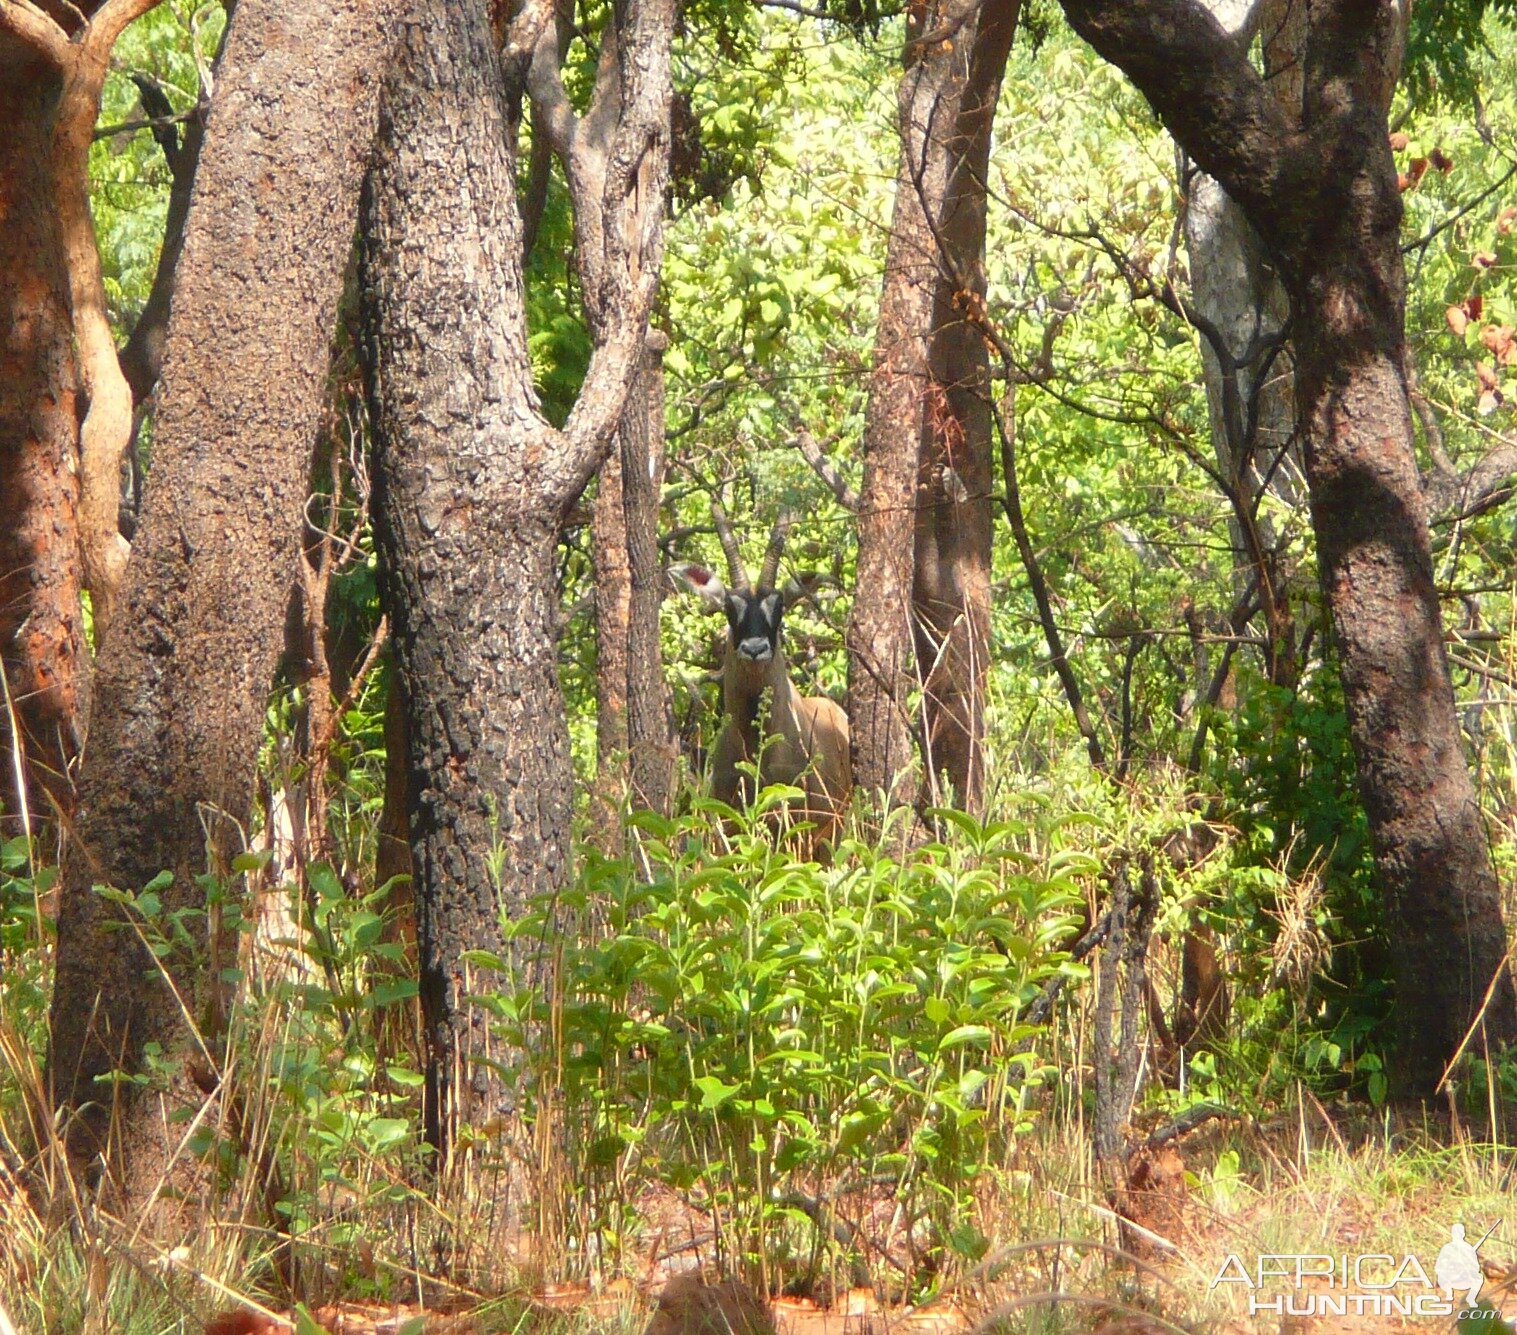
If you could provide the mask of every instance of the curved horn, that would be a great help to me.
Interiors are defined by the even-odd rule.
[[[714,526],[728,564],[730,584],[735,591],[743,593],[751,592],[752,587],[742,560],[739,544],[728,516],[720,501],[713,496],[710,503]]]
[[[778,573],[779,565],[794,517],[793,510],[788,506],[784,506],[780,511],[771,534],[759,580],[759,587],[772,588]]]

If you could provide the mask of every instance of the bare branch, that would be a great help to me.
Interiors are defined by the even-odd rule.
[[[802,456],[844,509],[856,514],[862,505],[860,496],[840,473],[835,464],[808,429],[798,426],[796,430],[796,444]]]

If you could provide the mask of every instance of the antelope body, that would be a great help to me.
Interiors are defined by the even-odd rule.
[[[852,786],[848,719],[842,707],[826,696],[804,697],[790,680],[780,636],[785,606],[801,592],[798,585],[781,591],[772,587],[787,524],[783,518],[776,528],[757,587],[746,576],[729,530],[720,518],[718,524],[736,587],[730,588],[714,572],[701,565],[680,564],[670,572],[714,609],[724,612],[729,626],[723,671],[723,724],[712,759],[712,795],[731,806],[746,806],[753,798],[752,778],[738,767],[741,763],[758,764],[759,785],[782,784],[797,787],[805,794],[800,810],[791,809],[791,817],[813,824],[812,841],[829,843],[836,835]]]

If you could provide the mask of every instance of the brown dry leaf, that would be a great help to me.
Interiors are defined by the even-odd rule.
[[[1440,149],[1435,147],[1429,155],[1430,164],[1441,173],[1447,175],[1454,168],[1454,160]]]
[[[1482,361],[1477,363],[1476,370],[1477,380],[1482,390],[1491,391],[1499,388],[1500,380],[1498,372],[1487,363]]]
[[[1397,173],[1397,188],[1399,193],[1404,193],[1411,187],[1412,183],[1409,177],[1404,173]]]
[[[1489,269],[1496,264],[1497,258],[1494,253],[1487,251],[1480,251],[1473,254],[1471,262],[1474,267],[1481,270]]]
[[[1480,332],[1481,343],[1494,355],[1500,365],[1509,365],[1517,351],[1517,344],[1514,344],[1514,327],[1503,325],[1486,325]]]
[[[1499,389],[1490,389],[1481,392],[1477,404],[1477,412],[1482,416],[1488,416],[1494,412],[1504,403],[1504,397]]]
[[[1496,224],[1498,233],[1504,235],[1509,234],[1517,220],[1517,207],[1508,206],[1500,211],[1497,217]]]
[[[1466,299],[1462,304],[1470,320],[1480,320],[1483,310],[1483,297],[1479,294],[1474,294]]]
[[[1402,131],[1398,131],[1390,134],[1390,145],[1395,152],[1404,151],[1408,146],[1410,142],[1409,135]]]
[[[1428,169],[1429,161],[1426,157],[1412,158],[1408,164],[1408,174],[1412,186],[1417,185]]]
[[[1446,307],[1445,318],[1450,328],[1456,337],[1463,337],[1469,324],[1469,317],[1462,305],[1454,304]]]

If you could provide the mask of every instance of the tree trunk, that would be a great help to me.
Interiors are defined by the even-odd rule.
[[[0,693],[0,802],[7,818],[6,833],[16,833],[19,811],[47,814],[49,797],[66,812],[72,808],[71,765],[80,747],[89,699],[89,657],[83,627],[79,582],[78,373],[73,350],[69,282],[61,228],[54,205],[52,127],[62,90],[62,77],[41,55],[0,31],[0,162],[0,516],[0,662],[5,690]],[[13,758],[23,760],[24,791],[16,785]]]
[[[671,809],[675,754],[661,645],[661,610],[666,584],[658,546],[658,523],[666,461],[665,377],[661,358],[668,339],[661,331],[650,330],[643,358],[618,430],[630,589],[627,654],[627,739],[632,799],[637,807],[667,816]]]
[[[78,1115],[69,1128],[72,1148],[91,1159],[107,1150],[128,1191],[155,1180],[174,1144],[150,1109],[159,1091],[116,1083],[118,1122],[96,1078],[112,1070],[140,1071],[145,1044],[157,1044],[172,1067],[187,1059],[216,1064],[213,1029],[203,1051],[186,1028],[179,997],[197,1022],[215,1024],[200,872],[224,875],[250,808],[254,767],[290,589],[299,558],[308,461],[324,400],[328,352],[376,112],[376,70],[384,67],[386,5],[377,0],[302,5],[240,0],[228,39],[195,186],[168,335],[150,476],[134,560],[122,591],[124,615],[100,658],[89,751],[82,771],[76,834],[65,862],[49,1072],[55,1102]],[[165,869],[173,874],[155,932],[181,911],[190,946],[161,960],[176,997],[119,907],[91,892],[97,882],[134,892]],[[170,1104],[200,1097],[180,1075],[163,1094]]]
[[[1477,1025],[1476,1050],[1517,1040],[1517,998],[1510,976],[1498,884],[1458,728],[1432,569],[1426,511],[1414,455],[1404,356],[1404,273],[1398,241],[1402,210],[1386,122],[1387,91],[1404,42],[1404,15],[1397,8],[1334,0],[1313,7],[1301,65],[1304,88],[1299,119],[1284,112],[1236,42],[1202,8],[1160,0],[1061,0],[1074,26],[1100,53],[1127,71],[1187,153],[1223,184],[1269,247],[1290,296],[1296,337],[1296,398],[1322,583],[1336,633],[1347,715],[1397,963],[1398,1081],[1405,1093],[1430,1095],[1468,1030]]]
[[[1286,571],[1278,559],[1278,526],[1259,500],[1266,490],[1291,509],[1306,504],[1300,447],[1293,439],[1295,417],[1291,352],[1283,346],[1290,302],[1267,249],[1249,219],[1216,180],[1180,156],[1185,189],[1182,216],[1193,301],[1202,333],[1200,344],[1214,456],[1228,502],[1236,598],[1243,599],[1254,589],[1262,612],[1266,678],[1276,685],[1293,686],[1300,673]],[[1299,116],[1305,8],[1289,0],[1207,0],[1207,8],[1246,51],[1255,33],[1262,33],[1268,88],[1286,116]]]
[[[570,875],[569,823],[572,778],[566,717],[556,674],[554,556],[561,516],[602,460],[639,358],[662,255],[661,213],[641,228],[626,225],[644,166],[658,197],[667,170],[669,58],[674,13],[669,0],[630,0],[615,13],[621,55],[608,83],[617,98],[606,174],[593,204],[607,219],[606,319],[578,401],[561,433],[544,421],[536,399],[526,341],[521,238],[501,67],[481,0],[419,0],[405,25],[390,72],[371,180],[363,284],[375,439],[373,506],[382,573],[406,700],[423,1019],[428,1051],[425,1117],[429,1140],[447,1153],[461,1125],[511,1111],[512,1094],[486,1060],[495,1053],[485,1016],[468,1003],[474,980],[462,952],[483,947],[502,953],[516,977],[493,985],[540,979],[543,961],[504,942],[501,926],[565,885]]]
[[[595,593],[596,676],[596,780],[592,797],[596,840],[614,854],[623,847],[622,811],[628,783],[628,642],[630,621],[631,587],[623,490],[623,468],[620,450],[612,449],[600,470],[597,493],[591,508],[591,546]],[[630,394],[623,418],[634,411],[636,401]]]
[[[1404,374],[1404,276],[1399,245],[1400,202],[1389,145],[1383,142],[1360,173],[1355,205],[1319,256],[1292,284],[1296,310],[1297,388],[1321,577],[1333,619],[1359,780],[1386,902],[1396,969],[1400,1076],[1406,1090],[1430,1095],[1478,1013],[1489,986],[1494,989],[1484,1024],[1493,1044],[1517,1040],[1517,1003],[1506,961],[1507,940],[1485,824],[1468,772],[1449,674]]]
[[[917,662],[922,665],[924,734],[929,756],[924,767],[935,804],[952,799],[967,810],[978,810],[983,792],[984,695],[988,668],[994,474],[988,349],[978,328],[966,317],[965,302],[984,303],[987,287],[985,260],[987,176],[995,108],[1018,17],[1019,0],[983,4],[954,43],[960,51],[954,65],[956,120],[950,138],[930,140],[921,151],[947,157],[946,186],[936,235],[940,272],[934,293],[929,357],[930,395],[920,462],[922,506],[917,515],[913,598]]]
[[[664,471],[665,403],[661,350],[667,338],[652,329],[617,431],[617,444],[603,465],[593,515],[593,549],[596,573],[598,764],[595,803],[604,816],[601,833],[616,848],[622,847],[621,802],[627,796],[635,807],[667,815],[671,800],[673,756],[661,646],[660,615],[665,584],[657,543],[657,526]]]
[[[603,467],[594,523],[597,605],[599,756],[610,765],[608,786],[595,796],[603,810],[629,790],[633,803],[659,813],[669,810],[674,755],[663,674],[659,617],[665,584],[656,540],[664,470],[665,415],[662,353],[668,342],[663,332],[650,330],[628,395],[614,450]],[[600,339],[614,313],[606,279],[617,264],[617,242],[600,200],[612,161],[621,35],[615,16],[602,41],[594,103],[582,120],[573,113],[562,82],[561,66],[571,33],[560,19],[541,27],[527,72],[538,140],[549,144],[565,169],[575,204],[576,260],[589,328]],[[646,231],[667,208],[667,170],[647,160],[640,165],[632,209],[639,229]],[[529,229],[540,208],[529,208]]]
[[[939,208],[947,186],[947,156],[930,149],[952,137],[957,111],[953,80],[957,41],[929,45],[921,39],[928,30],[942,24],[973,23],[974,0],[914,1],[909,10],[903,74],[897,97],[901,150],[862,444],[864,468],[858,524],[858,552],[855,597],[847,628],[848,704],[854,781],[865,793],[887,805],[914,803],[917,790],[912,703],[914,684],[912,602],[919,469],[928,400],[928,354],[939,275],[937,247],[927,210]]]

